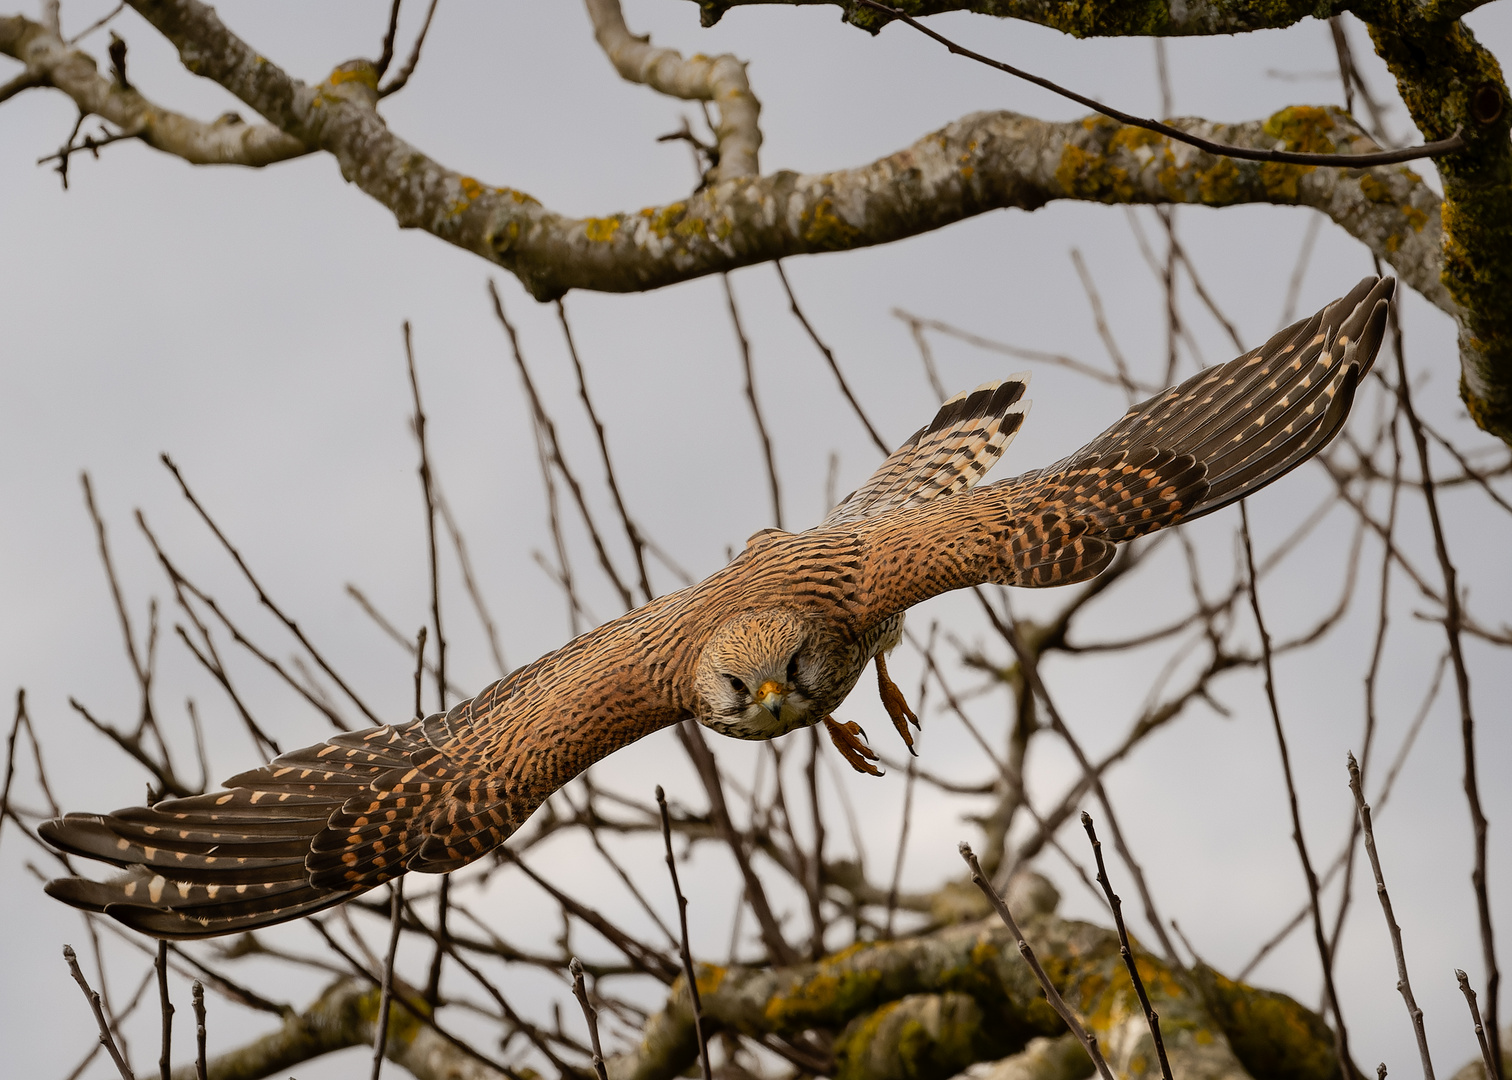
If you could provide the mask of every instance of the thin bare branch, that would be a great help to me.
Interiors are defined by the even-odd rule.
[[[1255,576],[1255,568],[1245,501],[1240,500],[1241,534],[1251,607],[1261,642],[1267,700],[1279,749],[1293,827],[1293,839],[1297,848],[1309,894],[1315,940],[1323,973],[1326,1002],[1335,1020],[1334,1035],[1341,1080],[1354,1080],[1346,1030],[1334,983],[1332,955],[1325,936],[1319,899],[1319,886],[1305,842],[1289,754],[1276,696],[1270,638],[1263,619]]]
[[[1364,797],[1360,768],[1354,756],[1351,752],[1347,760],[1350,788],[1353,795],[1363,834],[1365,847],[1374,873],[1378,896],[1391,940],[1398,973],[1398,988],[1407,1007],[1418,1045],[1425,1080],[1434,1080],[1434,1073],[1423,1020],[1423,1013],[1416,1003],[1411,989],[1400,928],[1395,919],[1375,843],[1370,807]]]
[[[959,850],[970,871],[970,879],[983,893],[1016,940],[1019,951],[1041,985],[1051,1005],[1081,1042],[1103,1080],[1115,1080],[1099,1048],[1096,1036],[1089,1032],[1075,1012],[1067,1005],[1043,968],[1003,899],[984,875],[969,844],[960,842]]]
[[[703,1080],[714,1080],[703,1023],[702,1007],[696,974],[690,950],[686,912],[687,902],[680,888],[672,846],[670,820],[663,787],[657,785],[655,793],[661,821],[666,863],[671,880],[679,914],[680,932],[680,952],[684,978],[690,998]]]
[[[721,278],[733,326],[740,348],[745,378],[744,390],[762,446],[771,497],[774,528],[784,528],[779,481],[771,439],[764,421],[754,386],[754,374],[750,344],[742,325],[729,274],[723,273]]]
[[[1107,875],[1101,850],[1101,844],[1096,835],[1094,823],[1091,815],[1084,811],[1080,816],[1093,850],[1097,867],[1097,879],[1103,890],[1113,914],[1120,943],[1120,952],[1145,1015],[1157,1054],[1163,1080],[1173,1080],[1159,1023],[1158,1015],[1152,1006],[1135,962],[1121,912],[1121,901],[1113,889]]]
[[[844,397],[876,446],[884,456],[890,453],[891,447],[878,433],[861,407],[840,369],[833,352],[820,338],[800,307],[780,260],[774,260],[773,264],[790,304],[790,309],[812,341],[824,357],[833,374]]]
[[[71,946],[64,945],[63,955],[73,977],[85,996],[94,1014],[99,1031],[99,1042],[109,1053],[122,1080],[136,1080],[117,1044],[103,1010],[100,994],[91,988],[78,964],[75,952]]]

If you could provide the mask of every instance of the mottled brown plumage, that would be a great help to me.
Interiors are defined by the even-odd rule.
[[[127,872],[104,883],[69,877],[48,883],[49,894],[159,937],[200,937],[254,928],[320,910],[408,871],[443,872],[462,867],[505,841],[549,795],[604,755],[689,716],[724,734],[765,739],[823,720],[852,765],[866,767],[858,731],[831,718],[868,664],[898,642],[905,610],[934,595],[983,582],[1042,588],[1087,580],[1109,565],[1118,543],[1214,511],[1262,487],[1313,455],[1336,434],[1381,342],[1394,282],[1367,278],[1346,297],[1228,364],[1214,367],[1136,407],[1080,451],[1047,468],[972,490],[1023,421],[1025,377],[1010,378],[953,399],[816,528],[796,535],[770,530],[756,535],[733,562],[704,581],[596,628],[441,715],[344,735],[231,778],[223,791],[100,815],[73,814],[43,825],[42,835],[60,849],[120,865]],[[907,711],[879,665],[879,686],[901,732]]]

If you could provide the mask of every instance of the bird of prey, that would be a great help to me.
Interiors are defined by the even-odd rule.
[[[230,778],[223,790],[100,815],[72,814],[43,824],[40,835],[61,850],[118,865],[125,871],[104,883],[71,876],[48,883],[48,894],[160,938],[198,938],[257,928],[328,908],[409,871],[455,871],[500,846],[557,789],[612,751],[690,717],[724,735],[763,740],[824,721],[853,766],[866,767],[871,754],[857,729],[831,717],[873,661],[886,706],[904,736],[911,713],[887,677],[884,655],[900,639],[905,611],[931,596],[987,582],[1037,588],[1087,581],[1108,566],[1121,542],[1213,512],[1274,481],[1319,451],[1339,430],[1381,343],[1395,282],[1368,277],[1341,299],[1231,362],[1212,367],[1136,406],[1086,446],[1054,465],[976,487],[1025,419],[1025,377],[1009,378],[952,399],[818,526],[802,533],[759,532],[730,564],[701,582],[591,630],[441,714],[338,736]]]

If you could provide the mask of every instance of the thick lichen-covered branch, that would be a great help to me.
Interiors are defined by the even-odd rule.
[[[312,150],[298,139],[269,124],[248,124],[232,113],[205,123],[160,107],[121,80],[99,74],[95,60],[80,49],[70,46],[43,24],[20,16],[0,17],[0,53],[21,61],[26,69],[9,84],[17,89],[50,86],[67,94],[84,114],[96,115],[151,146],[195,164],[232,164],[262,166],[307,154]]]
[[[286,1075],[291,1068],[325,1054],[355,1046],[371,1046],[375,1038],[380,991],[369,982],[351,976],[334,981],[305,1011],[287,1017],[279,1029],[207,1062],[208,1080],[259,1080],[264,1077]],[[396,998],[391,1004],[385,1057],[407,1069],[419,1080],[519,1080],[465,1052],[419,1019],[403,1002],[418,997],[411,992]],[[190,1064],[174,1070],[173,1080],[195,1080],[196,1067]]]
[[[989,210],[1011,207],[1030,210],[1062,197],[1105,202],[1190,203],[1219,206],[1258,202],[1305,205],[1322,210],[1363,240],[1438,306],[1453,310],[1446,293],[1437,286],[1437,201],[1413,171],[1399,165],[1347,170],[1230,161],[1101,119],[1054,124],[1006,112],[972,114],[888,157],[858,168],[808,175],[785,172],[718,182],[682,201],[599,217],[571,218],[552,212],[527,194],[457,174],[390,131],[376,111],[375,70],[363,60],[344,65],[320,86],[304,86],[234,36],[208,7],[193,0],[134,0],[133,6],[177,46],[187,67],[222,84],[287,132],[336,156],[345,176],[392,211],[402,226],[420,228],[508,268],[539,298],[554,298],[573,288],[634,292],[795,254],[860,248],[916,235]],[[1335,110],[1297,108],[1260,122],[1229,126],[1184,119],[1179,125],[1235,145],[1345,153],[1375,148],[1355,123]]]
[[[1507,96],[1495,61],[1460,24],[1388,2],[1363,10],[1425,136],[1440,139],[1464,128],[1472,147],[1441,160],[1450,210],[1411,168],[1398,165],[1355,169],[1244,162],[1217,156],[1102,118],[1054,124],[1006,112],[971,114],[870,165],[824,173],[755,175],[756,104],[733,57],[687,59],[629,35],[615,0],[592,0],[590,8],[601,43],[624,76],[678,96],[714,96],[721,106],[719,167],[693,196],[656,206],[578,219],[553,212],[529,195],[455,172],[392,132],[377,111],[376,69],[366,60],[344,63],[319,85],[302,84],[236,36],[199,0],[132,0],[132,5],[176,46],[187,69],[220,83],[274,125],[217,136],[199,158],[169,135],[192,123],[142,104],[136,94],[94,73],[68,84],[82,108],[104,110],[131,99],[144,138],[192,160],[267,161],[317,148],[335,156],[345,177],[390,210],[401,226],[425,230],[513,272],[535,297],[551,300],[574,288],[619,292],[644,290],[798,254],[848,250],[904,239],[995,209],[1034,210],[1056,199],[1225,206],[1253,203],[1309,206],[1345,228],[1460,326],[1464,396],[1480,425],[1512,441],[1512,198]],[[1002,13],[1025,18],[1078,9],[1087,22],[1061,28],[1078,33],[1176,32],[1129,20],[1136,9],[1185,20],[1183,32],[1208,33],[1290,23],[1306,14],[1286,4],[1216,3],[1177,5],[1005,4]],[[1349,155],[1378,149],[1346,114],[1330,108],[1296,107],[1263,120],[1233,126],[1186,118],[1172,125],[1231,146]],[[14,18],[0,22],[0,50],[43,57],[41,25]],[[76,51],[62,72],[93,63]]]
[[[715,130],[717,159],[708,176],[711,182],[759,175],[758,152],[761,141],[759,103],[749,87],[744,64],[732,55],[683,57],[674,49],[653,47],[646,37],[631,34],[625,23],[619,0],[586,0],[597,41],[624,80],[649,86],[661,93],[683,99],[715,102],[720,114]]]
[[[846,1080],[943,1080],[970,1064],[1021,1052],[1036,1038],[1060,1037],[1065,1031],[1006,929],[994,919],[950,927],[927,936],[857,945],[816,963],[780,969],[700,968],[699,983],[705,1027],[752,1036],[795,1037],[814,1028],[835,1032],[833,1076]],[[1320,1018],[1286,996],[1242,986],[1205,969],[1184,973],[1141,951],[1136,959],[1161,1023],[1174,1073],[1186,1079],[1255,1077],[1259,1080],[1323,1080],[1338,1074],[1331,1036]],[[1120,958],[1114,931],[1042,913],[1025,920],[1024,929],[1051,978],[1097,1036],[1115,1072],[1129,1079],[1159,1075],[1149,1029]],[[662,1011],[647,1023],[640,1047],[609,1062],[611,1080],[670,1080],[694,1061],[697,1051],[687,990],[679,981]],[[1058,1052],[1054,1072],[1076,1074],[1075,1054]]]
[[[1422,14],[1415,3],[1387,1],[1360,11],[1368,23],[1377,52],[1386,60],[1415,123],[1428,139],[1460,128],[1470,147],[1437,162],[1444,184],[1442,279],[1447,291],[1460,310],[1461,394],[1473,418],[1484,429],[1512,444],[1512,140],[1512,99],[1497,60],[1463,23],[1436,21]]]
[[[1307,17],[1325,18],[1351,7],[1347,0],[1322,0],[1309,3],[1298,0],[1106,0],[1083,3],[1067,3],[1062,0],[885,0],[890,6],[916,17],[955,11],[964,11],[1037,23],[1079,37],[1136,36],[1190,36],[1238,33],[1289,26]],[[716,24],[730,8],[752,4],[828,5],[843,8],[845,20],[872,31],[885,24],[887,17],[841,0],[696,0],[704,26]]]

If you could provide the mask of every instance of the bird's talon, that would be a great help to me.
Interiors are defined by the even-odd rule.
[[[913,756],[917,756],[912,735],[908,728],[910,722],[916,729],[920,728],[919,720],[909,707],[902,693],[888,674],[885,661],[880,652],[874,658],[877,672],[879,692],[882,702],[900,736]]]
[[[832,740],[837,749],[851,766],[856,771],[875,776],[883,775],[882,771],[872,764],[879,756],[866,744],[864,732],[856,721],[841,723],[826,715],[823,721]]]

